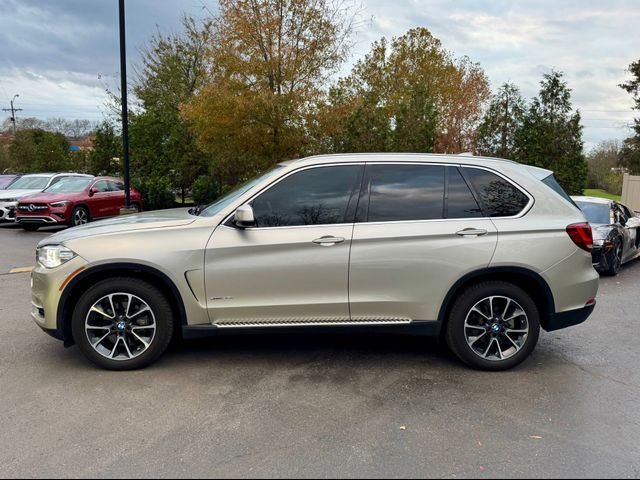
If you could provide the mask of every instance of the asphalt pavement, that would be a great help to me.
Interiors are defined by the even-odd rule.
[[[33,265],[35,244],[47,235],[2,227],[0,231],[0,477],[401,477],[586,477],[640,477],[640,353],[638,335],[640,304],[640,262],[625,266],[618,277],[603,279],[595,313],[584,325],[551,334],[543,333],[535,354],[521,366],[508,372],[490,373],[469,370],[434,339],[397,335],[317,334],[224,337],[178,344],[154,366],[142,371],[119,373],[100,370],[85,361],[76,347],[64,349],[61,343],[42,333],[29,317],[29,274],[7,274],[10,268]]]

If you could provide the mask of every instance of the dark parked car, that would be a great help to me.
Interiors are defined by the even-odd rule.
[[[577,196],[572,198],[585,214],[593,230],[593,244],[592,255],[594,267],[601,273],[607,275],[616,275],[622,264],[637,258],[640,254],[640,236],[638,232],[640,225],[640,216],[621,203],[603,198]]]
[[[77,226],[85,224],[95,219],[117,216],[125,203],[125,193],[124,184],[120,179],[108,177],[77,177],[63,180],[49,187],[41,193],[20,199],[17,208],[16,220],[25,230],[34,231],[40,227],[61,224],[72,226]],[[141,212],[141,198],[139,192],[130,188],[132,207]]]
[[[13,182],[18,178],[19,178],[19,175],[7,174],[3,174],[5,175],[0,175],[0,190],[4,190],[5,189]]]

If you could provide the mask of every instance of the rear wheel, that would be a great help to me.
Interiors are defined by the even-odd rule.
[[[84,207],[80,206],[73,209],[71,216],[70,222],[72,227],[77,226],[83,225],[88,223],[90,219],[88,210]]]
[[[607,268],[602,271],[602,273],[608,276],[613,276],[617,275],[620,269],[622,262],[623,249],[622,244],[620,240],[616,240],[612,249],[606,254]]]
[[[510,369],[524,361],[534,349],[538,341],[540,326],[539,312],[531,297],[522,289],[510,283],[502,281],[490,281],[475,285],[461,292],[451,309],[445,333],[447,342],[452,351],[464,362],[471,367],[484,370],[496,371]]]
[[[108,279],[98,283],[84,293],[75,308],[72,320],[72,329],[75,342],[86,357],[98,366],[112,370],[129,370],[143,368],[152,363],[165,352],[173,336],[174,328],[172,308],[164,294],[151,284],[137,279],[123,277]]]

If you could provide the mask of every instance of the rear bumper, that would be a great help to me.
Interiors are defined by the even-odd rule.
[[[591,305],[589,305],[582,308],[553,314],[547,320],[545,330],[549,332],[577,325],[585,322],[592,313],[595,307],[595,302]]]

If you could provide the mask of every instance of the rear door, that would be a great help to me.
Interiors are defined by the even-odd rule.
[[[125,206],[125,190],[123,182],[114,180],[115,181],[109,181],[111,192],[109,208],[109,213],[112,217],[120,214],[120,210]]]
[[[353,235],[350,268],[349,290],[352,321],[405,322],[419,320],[436,320],[443,299],[450,287],[467,272],[487,267],[491,260],[497,241],[496,229],[489,218],[485,218],[476,199],[457,167],[433,164],[376,164],[367,164]]]

